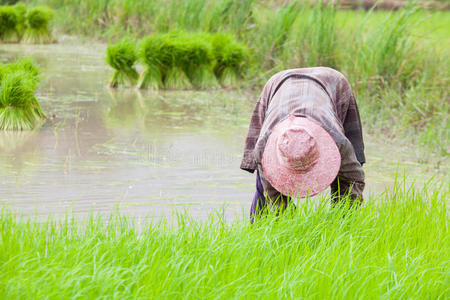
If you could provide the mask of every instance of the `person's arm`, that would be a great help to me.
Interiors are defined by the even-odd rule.
[[[269,79],[264,87],[260,96],[255,106],[251,119],[247,136],[245,144],[244,152],[240,167],[242,169],[252,173],[256,170],[257,166],[254,156],[254,151],[256,143],[260,135],[261,129],[263,125],[267,108],[274,83],[278,81],[278,79],[287,71],[283,71],[276,74]]]
[[[356,157],[353,147],[347,139],[344,144],[340,146],[341,160],[341,166],[337,177],[331,185],[332,201],[334,204],[347,196],[351,199],[351,205],[355,202],[361,203],[363,200],[363,192],[365,185],[365,175],[361,164]]]
[[[345,135],[351,143],[354,149],[356,157],[358,161],[361,165],[365,163],[364,145],[363,138],[361,121],[359,112],[355,98],[352,92],[349,101],[349,105],[345,119],[343,123],[343,127],[344,129]]]
[[[345,135],[352,145],[357,159],[361,165],[365,163],[364,145],[361,121],[359,112],[355,96],[349,83],[345,77],[339,72],[338,78],[336,86],[336,96],[340,112],[340,116]]]
[[[247,136],[246,138],[244,152],[240,167],[242,169],[253,173],[257,166],[255,161],[253,152],[257,141],[259,137],[263,122],[264,122],[265,112],[266,108],[264,95],[264,91],[260,96],[258,101],[255,106],[251,119]]]

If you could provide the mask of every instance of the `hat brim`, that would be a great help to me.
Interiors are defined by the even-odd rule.
[[[262,158],[262,168],[265,177],[275,189],[284,195],[292,197],[303,198],[307,196],[313,196],[325,189],[331,184],[336,177],[340,168],[341,160],[341,156],[338,148],[335,142],[329,134],[316,122],[303,117],[297,117],[293,118],[287,118],[275,126],[267,141]],[[277,154],[277,140],[290,126],[301,126],[307,129],[316,141],[319,154],[316,164],[309,170],[303,173],[297,172],[280,163]]]

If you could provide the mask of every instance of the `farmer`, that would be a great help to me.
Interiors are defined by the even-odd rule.
[[[300,197],[313,196],[331,185],[332,203],[336,204],[342,197],[349,196],[350,204],[363,202],[362,193],[365,185],[362,165],[365,161],[361,122],[354,94],[346,78],[336,70],[324,67],[286,70],[278,73],[271,77],[265,86],[253,112],[245,145],[241,168],[252,173],[256,170],[256,191],[250,211],[251,219],[266,206],[283,210],[287,207],[291,197]]]

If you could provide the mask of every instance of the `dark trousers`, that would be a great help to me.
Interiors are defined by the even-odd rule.
[[[282,193],[278,193],[278,195],[273,195],[274,199],[266,198],[264,193],[264,189],[258,172],[257,170],[256,179],[256,191],[252,203],[250,211],[250,216],[252,224],[253,223],[255,216],[260,213],[266,208],[270,207],[271,211],[274,209],[280,211],[284,211],[291,202],[291,198],[281,194]]]
[[[266,206],[266,200],[264,195],[264,191],[259,175],[257,171],[256,178],[256,190],[252,203],[250,210],[250,216],[252,223],[254,220],[255,214],[257,213]]]

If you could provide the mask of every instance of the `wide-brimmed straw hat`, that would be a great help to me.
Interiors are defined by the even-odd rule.
[[[341,157],[337,146],[332,138],[317,122],[304,117],[297,117],[293,115],[288,115],[290,116],[275,126],[269,137],[265,147],[262,159],[262,168],[265,177],[276,190],[287,196],[304,198],[303,197],[315,195],[329,186],[336,177],[340,167]]]

